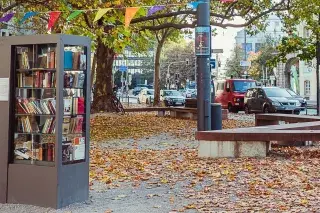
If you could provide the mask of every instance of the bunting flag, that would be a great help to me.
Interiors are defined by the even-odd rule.
[[[4,16],[5,17],[0,18],[0,22],[8,22],[13,18],[14,14],[15,13],[10,13]]]
[[[126,8],[125,17],[125,27],[127,28],[130,24],[131,21],[140,8],[141,7],[129,7],[131,8]]]
[[[40,13],[31,11],[26,13],[25,13],[24,17],[21,19],[19,23],[21,24],[28,19]]]
[[[200,1],[196,1],[198,2],[194,2],[188,3],[188,7],[192,8],[193,9],[197,9],[197,8],[200,3],[204,3]]]
[[[150,8],[147,14],[147,16],[150,16],[159,11],[163,10],[165,7],[166,6],[154,6]]]
[[[94,20],[94,22],[95,22],[101,19],[103,15],[107,13],[108,11],[112,9],[113,8],[105,8],[103,9],[99,9]]]
[[[49,14],[50,18],[49,16],[48,26],[48,30],[50,31],[52,27],[53,27],[55,23],[58,19],[61,13],[62,12],[55,11],[54,12],[50,12]]]
[[[75,11],[68,16],[67,20],[68,22],[72,20],[82,13],[82,11],[81,10],[77,10]]]

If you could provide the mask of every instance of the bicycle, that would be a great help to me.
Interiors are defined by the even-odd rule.
[[[112,104],[113,109],[118,113],[125,114],[125,111],[122,104],[118,98],[114,95],[113,94],[111,102]]]

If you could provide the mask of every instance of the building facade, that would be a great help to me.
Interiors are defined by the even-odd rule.
[[[316,58],[310,61],[300,61],[296,54],[287,54],[287,62],[284,64],[279,64],[277,68],[278,78],[280,80],[278,85],[282,87],[289,88],[308,100],[312,100],[315,101],[317,97],[316,80]],[[298,36],[305,38],[310,38],[310,31],[306,29],[305,23],[301,23],[297,28],[297,32]]]
[[[275,15],[270,15],[268,19],[266,20],[267,24],[266,30],[264,32],[260,32],[254,35],[250,35],[246,32],[245,34],[245,29],[240,30],[237,34],[235,38],[236,42],[236,45],[242,47],[244,50],[246,46],[246,49],[247,55],[251,52],[258,52],[262,46],[266,41],[267,37],[269,37],[276,41],[281,39],[285,34],[282,30],[283,25],[280,19]]]

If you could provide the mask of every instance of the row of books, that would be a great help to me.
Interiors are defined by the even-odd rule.
[[[17,113],[22,114],[45,114],[50,115],[50,114],[54,115],[56,112],[56,100],[54,99],[42,99],[38,100],[31,98],[32,99],[18,98],[17,99],[16,105]]]
[[[43,54],[39,55],[35,64],[36,68],[47,68],[54,69],[56,66],[56,54],[54,49],[47,49],[48,52]],[[18,69],[28,69],[32,68],[33,51],[28,50],[27,48],[22,48],[25,50],[18,50],[17,58],[18,62]]]
[[[33,117],[25,116],[27,117],[18,117],[17,120],[17,132],[20,133],[37,133],[50,134],[55,133],[55,118],[47,118],[44,123],[44,125],[39,125],[36,119]]]
[[[64,51],[64,67],[65,69],[80,70],[86,70],[86,56],[85,54],[81,54],[81,52]]]
[[[30,87],[30,88],[34,87],[39,88],[43,87],[48,88],[56,87],[56,83],[55,72],[45,71],[36,71],[30,74],[28,73],[17,73],[17,81],[18,87]]]
[[[85,79],[85,75],[86,74],[77,72],[75,73],[70,73],[66,72],[64,75],[64,87],[69,88],[75,87],[76,88],[83,88],[84,83]]]
[[[54,50],[49,51],[48,53],[41,55],[38,56],[37,64],[37,68],[49,68],[51,69],[56,68],[56,55]]]
[[[84,97],[75,97],[71,98],[64,98],[64,115],[71,115],[84,114],[85,110],[84,105]]]
[[[29,160],[34,159],[32,160],[46,161],[53,162],[55,158],[55,150],[54,143],[45,144],[39,144],[41,145],[35,148],[29,147],[29,145],[25,145],[22,147],[16,147],[14,151],[15,155],[15,158],[21,160]],[[30,144],[33,142],[31,141],[27,141],[26,144]]]
[[[31,57],[32,52],[28,52],[25,51],[21,52],[21,53],[17,55],[18,64],[18,68],[21,69],[30,69],[29,54]]]
[[[84,120],[83,116],[78,116],[74,117],[68,116],[64,116],[63,129],[63,134],[78,133],[82,133],[83,131],[83,124]]]

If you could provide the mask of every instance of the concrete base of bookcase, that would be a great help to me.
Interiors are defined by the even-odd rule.
[[[89,196],[89,187],[88,185],[89,173],[83,173],[89,165],[85,161],[84,163],[65,165],[61,167],[60,175],[57,175],[57,167],[36,166],[34,165],[12,164],[9,165],[8,181],[8,194],[7,201],[8,203],[23,204],[29,204],[38,206],[49,207],[57,209],[67,206],[73,203],[87,200]]]

